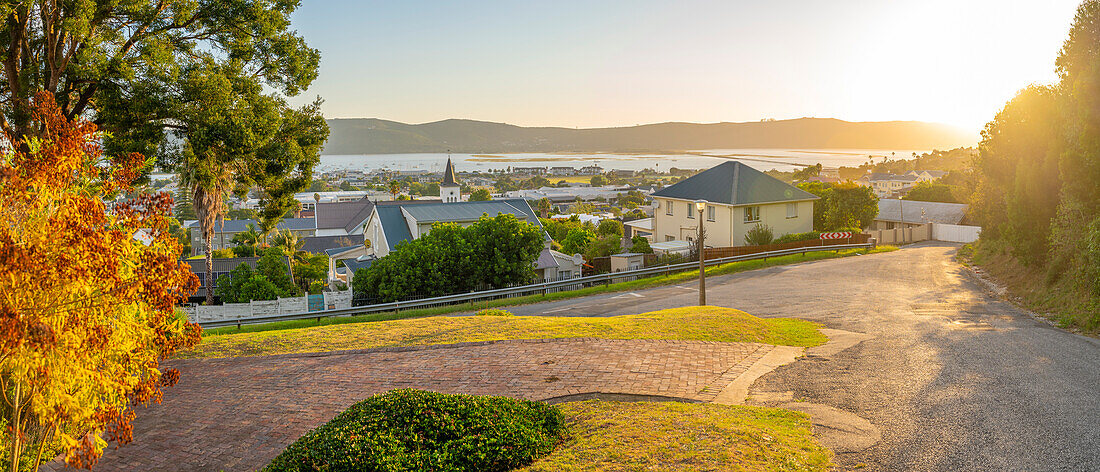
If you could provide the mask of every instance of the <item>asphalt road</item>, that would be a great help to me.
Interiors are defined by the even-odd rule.
[[[894,252],[778,267],[708,279],[708,303],[735,308],[763,317],[796,317],[820,322],[827,327],[870,334],[874,338],[827,358],[809,357],[765,375],[754,384],[751,392],[788,392],[794,399],[836,407],[867,419],[882,431],[882,442],[862,451],[838,454],[835,461],[844,468],[864,467],[868,470],[939,470],[1100,471],[1100,340],[1072,334],[1041,321],[990,294],[952,259],[957,246],[928,242]],[[695,281],[679,285],[516,307],[510,311],[520,315],[610,316],[697,304]]]

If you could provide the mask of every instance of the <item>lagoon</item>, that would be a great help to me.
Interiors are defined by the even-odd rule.
[[[448,157],[452,159],[457,170],[461,172],[487,171],[512,167],[553,167],[558,166],[581,167],[595,164],[607,170],[617,169],[630,170],[655,169],[662,172],[672,168],[702,169],[708,168],[730,159],[738,160],[758,170],[772,170],[789,171],[820,163],[826,168],[843,166],[854,167],[872,161],[877,163],[887,159],[909,159],[913,153],[922,154],[928,150],[839,149],[719,149],[665,153],[494,153],[490,154],[434,153],[351,155],[323,155],[316,171],[357,170],[366,171],[383,170],[424,170],[432,172],[442,172]]]

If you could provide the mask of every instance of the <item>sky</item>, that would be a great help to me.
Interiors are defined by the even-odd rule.
[[[947,123],[975,133],[1020,89],[1029,84],[1055,82],[1054,61],[1072,23],[1078,0],[861,0],[495,1],[416,1],[304,0],[292,19],[294,28],[323,55],[318,79],[294,104],[322,97],[327,118],[370,117],[413,123],[462,118],[532,126],[599,127],[664,122],[733,122],[813,116],[858,121],[915,120]]]

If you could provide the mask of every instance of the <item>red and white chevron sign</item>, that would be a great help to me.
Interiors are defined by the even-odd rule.
[[[827,239],[847,239],[852,237],[852,232],[849,231],[845,232],[836,232],[820,233],[820,239],[826,240]]]

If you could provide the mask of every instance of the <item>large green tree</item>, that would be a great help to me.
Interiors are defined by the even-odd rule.
[[[214,64],[231,64],[254,83],[263,84],[283,95],[297,95],[316,77],[320,54],[291,29],[290,16],[298,6],[297,0],[27,0],[0,5],[4,20],[0,25],[0,59],[4,76],[0,83],[0,126],[17,136],[33,133],[29,114],[31,99],[39,90],[54,94],[66,118],[91,117],[101,129],[111,133],[106,142],[110,155],[134,151],[154,156],[167,137],[166,130],[186,127],[187,96],[182,87],[196,71],[208,69]]]
[[[298,6],[297,0],[28,0],[0,5],[4,20],[0,25],[0,64],[4,75],[0,83],[0,127],[15,137],[36,134],[28,113],[32,96],[41,91],[53,93],[66,118],[87,117],[105,132],[103,144],[109,155],[128,155],[131,151],[154,157],[157,166],[180,172],[182,185],[191,193],[200,231],[207,240],[207,280],[211,277],[210,242],[214,223],[225,214],[224,198],[231,190],[242,196],[253,186],[261,191],[263,210],[261,228],[268,229],[288,210],[292,194],[308,185],[320,146],[328,132],[315,104],[295,110],[287,106],[283,97],[297,95],[315,79],[320,55],[290,28],[290,16]]]
[[[533,265],[543,247],[543,233],[538,227],[519,220],[514,215],[499,215],[495,217],[483,216],[479,221],[465,228],[453,223],[436,223],[428,234],[412,241],[401,243],[389,254],[373,263],[371,267],[357,271],[353,280],[353,291],[383,302],[469,291],[484,287],[498,288],[517,283],[529,283],[533,276]]]
[[[983,227],[979,248],[981,255],[1007,254],[1032,270],[1020,272],[1046,273],[1041,285],[1050,291],[1035,297],[1044,310],[1061,309],[1068,316],[1064,321],[1093,332],[1100,330],[1100,238],[1100,47],[1100,0],[1087,0],[1080,5],[1071,30],[1055,63],[1060,81],[1050,85],[1033,85],[1022,90],[985,126],[975,168],[976,187],[970,195],[972,215]]]
[[[841,183],[830,188],[825,203],[824,222],[825,230],[835,230],[845,228],[868,228],[878,213],[878,199],[874,194],[871,188],[857,185],[852,183]]]

